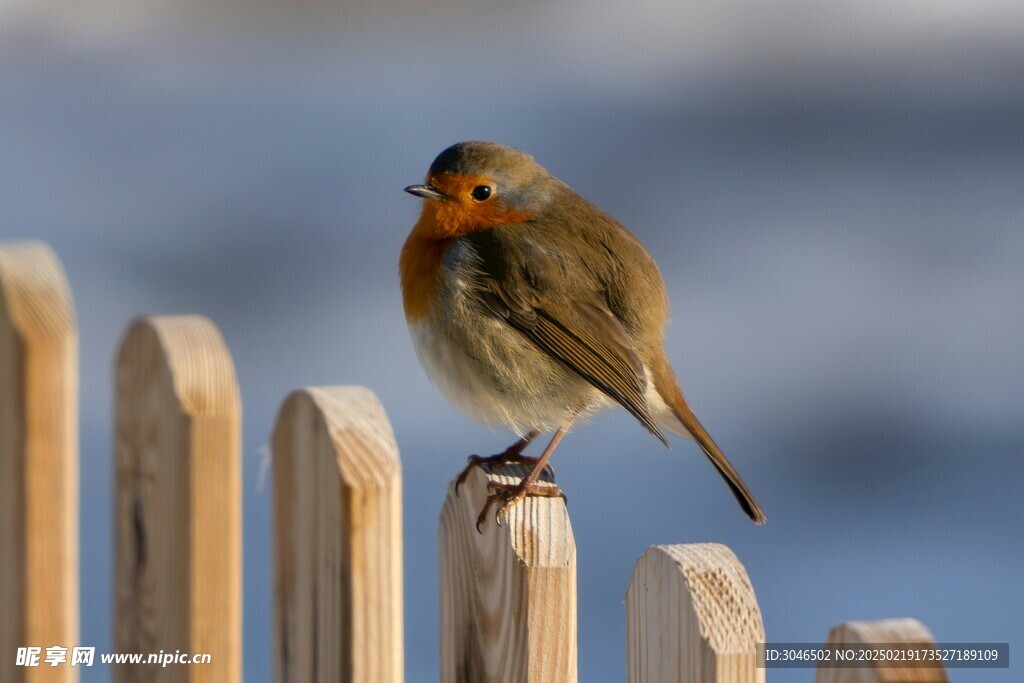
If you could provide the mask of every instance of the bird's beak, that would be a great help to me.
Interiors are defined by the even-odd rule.
[[[412,185],[404,188],[404,191],[408,193],[422,198],[440,200],[445,198],[445,195],[435,188],[429,185]]]

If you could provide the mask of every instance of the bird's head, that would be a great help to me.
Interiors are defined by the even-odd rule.
[[[455,238],[469,233],[507,224],[519,223],[529,220],[549,202],[557,181],[528,154],[514,148],[492,142],[470,141],[455,144],[443,151],[432,163],[424,184],[406,187],[405,191],[426,200],[421,221],[438,238]]]

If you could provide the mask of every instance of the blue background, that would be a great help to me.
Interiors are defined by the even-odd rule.
[[[1010,641],[1011,671],[954,671],[955,681],[1010,681],[1021,664],[1021,508],[1024,384],[1024,30],[1020,5],[992,1],[890,6],[883,2],[781,3],[563,3],[306,6],[213,4],[25,3],[6,1],[0,10],[0,237],[48,240],[63,259],[74,293],[81,328],[81,457],[82,641],[109,651],[111,627],[111,363],[120,334],[136,314],[200,312],[217,321],[234,356],[244,404],[245,679],[271,679],[270,487],[256,482],[277,407],[290,389],[306,385],[365,384],[379,393],[395,428],[405,471],[406,649],[409,682],[437,680],[437,520],[447,482],[471,452],[494,452],[511,438],[471,423],[443,401],[416,363],[403,318],[396,269],[398,252],[420,206],[400,188],[420,180],[437,151],[459,139],[484,138],[519,146],[636,232],[660,263],[674,307],[667,351],[698,414],[754,490],[770,518],[763,529],[751,525],[693,443],[677,439],[669,452],[622,412],[606,414],[570,435],[554,459],[568,496],[578,546],[580,680],[622,680],[625,666],[623,597],[634,560],[651,544],[718,540],[731,546],[750,572],[771,641],[819,641],[840,620],[917,616],[943,641]],[[810,671],[771,671],[770,681],[811,681]],[[108,679],[98,666],[84,672],[83,683]]]

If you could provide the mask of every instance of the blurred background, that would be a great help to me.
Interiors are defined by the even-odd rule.
[[[0,0],[0,238],[46,239],[63,259],[74,292],[81,328],[82,642],[109,651],[111,639],[111,362],[121,332],[137,313],[200,312],[217,321],[234,355],[244,403],[245,577],[245,679],[269,681],[271,648],[270,486],[258,487],[261,453],[285,392],[304,385],[365,383],[380,395],[394,424],[405,467],[407,671],[411,683],[438,679],[436,520],[446,485],[470,453],[495,453],[511,439],[471,423],[443,401],[418,366],[405,328],[396,273],[398,251],[420,208],[401,188],[420,180],[435,154],[456,140],[482,138],[519,146],[632,229],[659,260],[674,306],[667,347],[693,406],[758,496],[770,519],[764,528],[753,527],[693,443],[677,440],[669,452],[622,412],[602,416],[567,439],[554,458],[561,486],[568,492],[579,557],[580,680],[622,680],[625,666],[623,597],[634,560],[655,543],[718,541],[729,544],[747,565],[771,641],[819,641],[839,621],[913,615],[931,627],[938,641],[1010,641],[1011,670],[955,671],[955,681],[1012,681],[1021,665],[1024,459],[1024,4],[1013,0],[946,0],[942,2],[695,0],[476,2],[93,2]],[[813,672],[777,670],[771,681],[811,681]],[[99,666],[83,671],[83,683],[109,678]]]

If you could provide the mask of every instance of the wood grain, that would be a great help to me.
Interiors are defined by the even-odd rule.
[[[764,683],[766,670],[757,667],[756,645],[766,640],[759,607],[746,570],[728,547],[714,543],[654,546],[648,549],[636,563],[626,596],[627,634],[627,680],[633,683]]]
[[[573,682],[577,680],[576,548],[567,511],[563,499],[530,497],[514,506],[500,528],[491,516],[478,534],[475,523],[488,494],[487,482],[516,483],[529,472],[526,467],[517,465],[498,468],[475,468],[456,495],[453,482],[449,487],[440,520],[441,683],[468,683]]]
[[[175,652],[212,654],[211,665],[123,665],[115,668],[115,680],[125,683],[144,682],[236,683],[241,680],[241,557],[240,400],[232,359],[215,324],[201,316],[145,317],[133,322],[123,339],[116,362],[116,513],[115,651],[131,653]]]
[[[401,466],[392,428],[376,395],[364,387],[305,388],[291,394],[280,409],[273,437],[275,597],[274,641],[275,679],[278,683],[334,682],[399,683],[404,680],[403,629]]]
[[[850,621],[839,624],[830,630],[827,641],[831,645],[849,645],[896,644],[931,646],[935,644],[933,635],[925,625],[913,618],[902,618],[872,621]],[[815,683],[949,683],[948,675],[944,667],[868,667],[844,668],[819,666],[815,678]]]
[[[25,646],[46,647],[56,645],[70,649],[78,644],[78,403],[78,331],[71,295],[61,264],[49,247],[38,242],[0,243],[0,681],[15,683],[77,680],[77,670],[68,666],[28,668],[16,666],[16,648]]]

